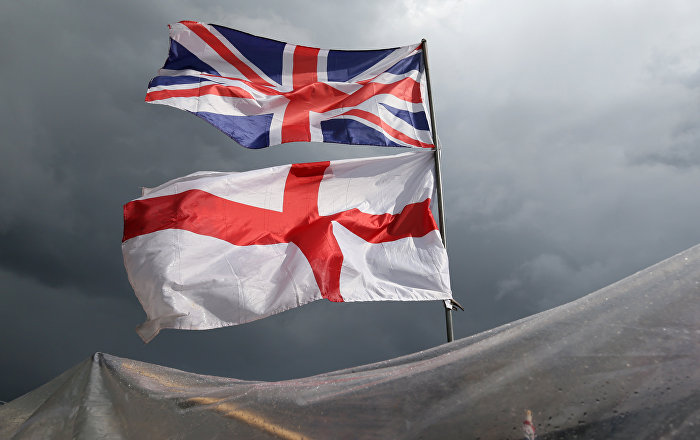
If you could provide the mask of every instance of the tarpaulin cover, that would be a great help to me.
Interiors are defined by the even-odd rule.
[[[200,375],[98,353],[38,389],[0,407],[0,438],[109,439],[130,438],[207,439],[256,438],[311,439],[401,438],[522,439],[524,412],[531,409],[538,439],[700,439],[700,301],[700,245],[569,304],[449,344],[388,361],[300,379],[276,382],[254,382]]]

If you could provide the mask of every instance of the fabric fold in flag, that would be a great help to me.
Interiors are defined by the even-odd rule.
[[[247,148],[261,148],[282,143],[303,141],[367,145],[435,148],[430,129],[426,82],[421,44],[388,49],[351,51],[322,49],[290,44],[252,35],[225,27],[190,21],[184,21],[170,25],[170,50],[166,62],[149,84],[145,102],[162,104],[188,111],[205,120]]]
[[[435,188],[433,155],[426,151],[382,157],[287,165],[245,172],[201,172],[173,180],[153,189],[145,189],[142,197],[124,205],[123,257],[129,280],[148,317],[136,331],[148,343],[162,328],[207,329],[245,323],[324,298],[335,302],[444,300],[451,298],[447,257],[430,206]]]

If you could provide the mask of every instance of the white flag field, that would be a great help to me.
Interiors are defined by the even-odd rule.
[[[129,280],[147,315],[147,321],[136,329],[147,343],[163,328],[188,329],[208,329],[245,323],[324,298],[335,302],[444,300],[451,299],[447,256],[431,209],[435,191],[434,157],[432,152],[412,152],[392,156],[287,165],[245,172],[198,172],[143,191],[143,196],[124,205],[123,257]]]

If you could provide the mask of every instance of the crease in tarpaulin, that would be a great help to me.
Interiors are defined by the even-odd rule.
[[[189,398],[182,402],[186,407],[190,404],[203,406],[208,408],[229,418],[235,419],[252,427],[276,436],[285,440],[310,440],[310,438],[296,431],[292,430],[272,421],[268,418],[249,410],[241,408],[224,398],[218,398],[202,396]]]

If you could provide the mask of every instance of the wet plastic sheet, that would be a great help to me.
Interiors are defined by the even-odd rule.
[[[199,375],[98,353],[42,387],[0,407],[0,438],[113,439],[127,438],[212,439],[249,438],[315,439],[396,438],[523,439],[524,410],[531,409],[538,439],[619,439],[700,438],[700,301],[700,246],[695,247],[579,300],[484,333],[415,354],[370,365],[295,380],[276,382],[253,382]]]

